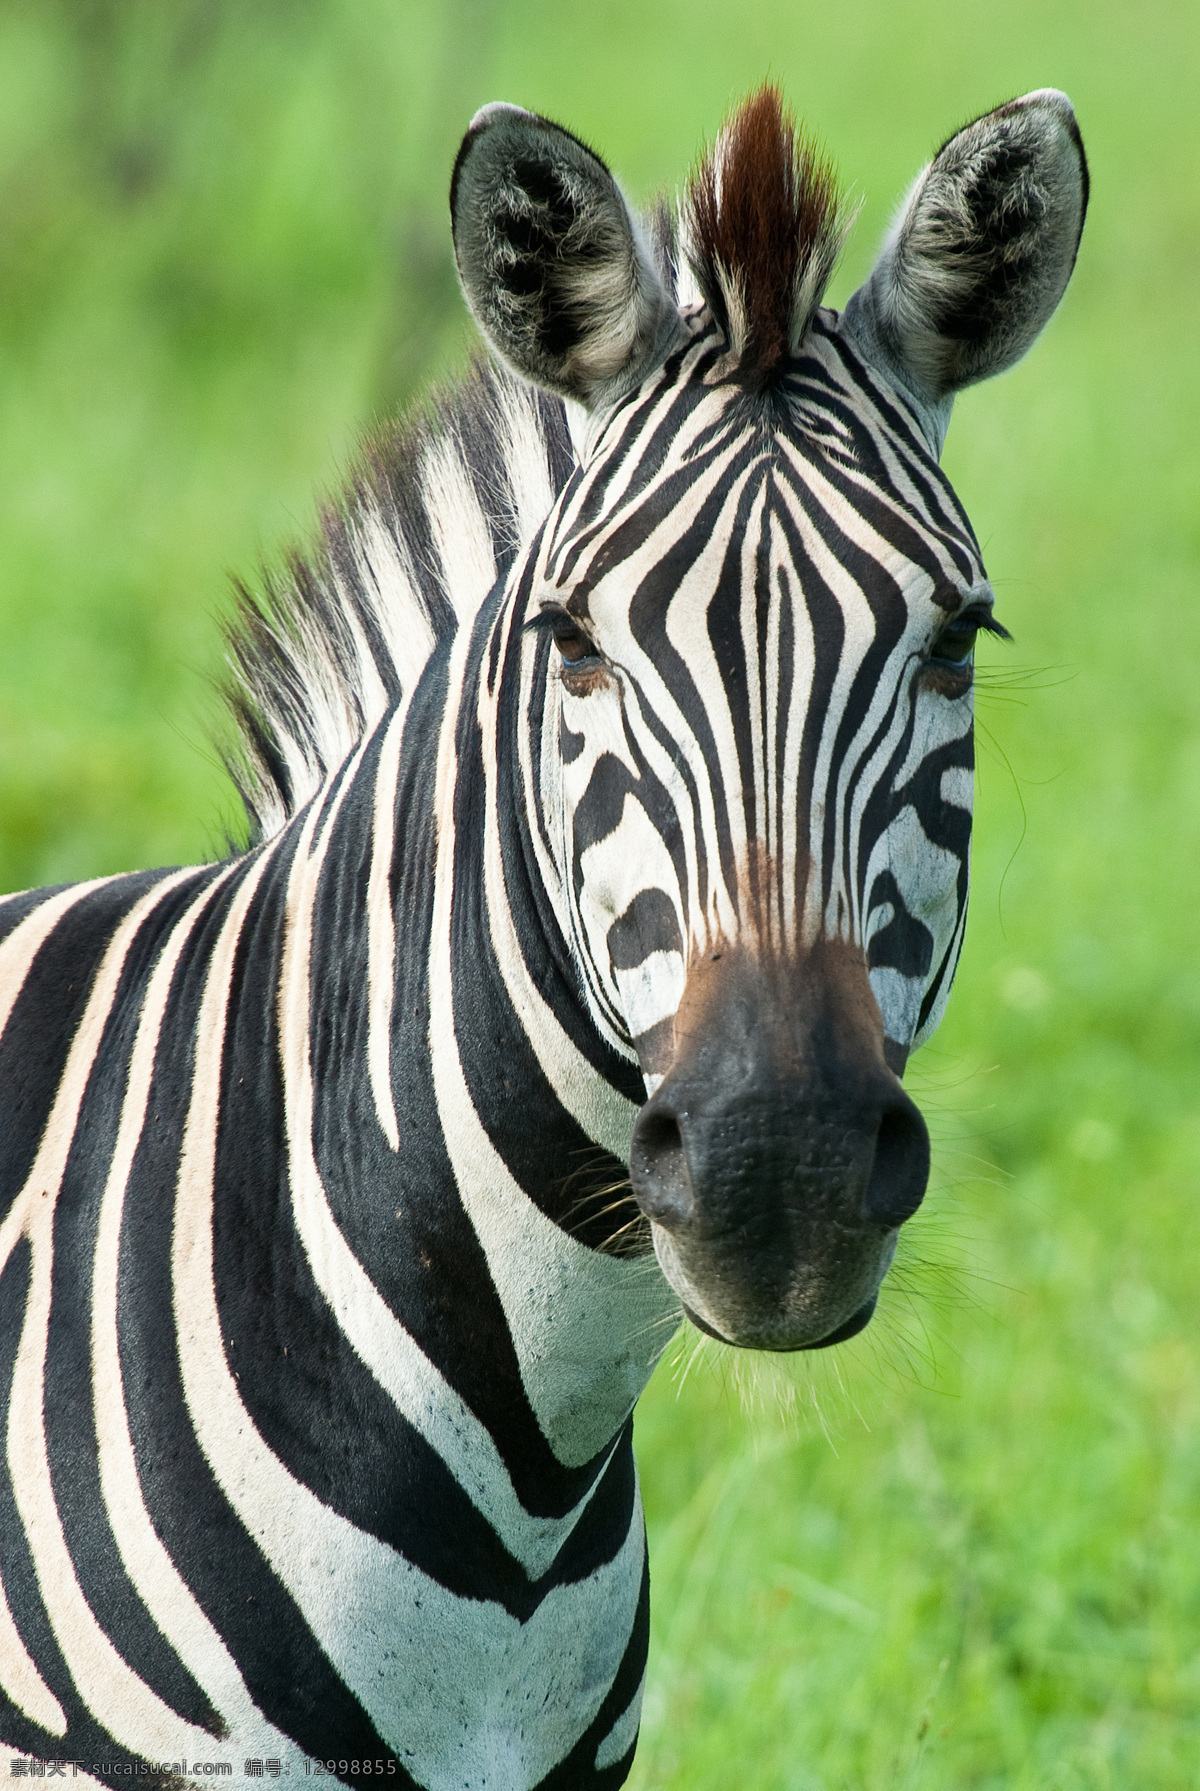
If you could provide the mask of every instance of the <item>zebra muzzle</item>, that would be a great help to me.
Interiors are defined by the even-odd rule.
[[[673,1065],[638,1117],[631,1150],[631,1178],[640,1208],[652,1222],[656,1253],[668,1280],[700,1327],[736,1345],[783,1350],[823,1347],[853,1334],[867,1323],[894,1251],[897,1228],[920,1206],[929,1175],[929,1141],[923,1118],[884,1059],[882,1023],[858,948],[825,941],[788,966],[737,949],[698,961],[690,973],[677,1022]]]

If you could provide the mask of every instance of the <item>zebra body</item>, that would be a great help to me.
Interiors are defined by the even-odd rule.
[[[445,1014],[458,998],[530,1058],[521,1099],[553,1125],[557,1096],[516,1024],[511,991],[476,973],[489,944],[471,928],[455,944],[430,876],[394,982],[392,1111],[375,1112],[360,988],[370,983],[372,943],[360,870],[373,845],[381,776],[396,794],[396,735],[429,721],[432,746],[456,721],[444,682],[426,712],[383,721],[338,780],[275,838],[231,865],[81,886],[29,905],[0,948],[28,965],[5,1040],[22,1053],[24,1010],[40,1031],[50,1016],[40,968],[87,996],[55,1029],[72,1047],[56,1083],[39,1079],[11,1155],[36,1150],[6,1221],[5,1251],[30,1252],[0,1283],[46,1330],[5,1323],[20,1345],[9,1430],[15,1523],[4,1553],[6,1582],[26,1565],[56,1614],[76,1602],[81,1622],[55,1631],[67,1678],[48,1670],[12,1743],[41,1754],[65,1726],[87,1757],[177,1758],[183,1717],[192,1719],[189,1754],[395,1756],[419,1784],[538,1783],[606,1709],[591,1755],[638,1691],[644,1650],[644,1549],[627,1420],[678,1306],[647,1264],[591,1250],[544,1215],[491,1140],[509,1096],[475,1107]],[[118,1593],[143,1604],[160,1633],[124,1668],[82,1613],[119,1610]],[[422,788],[415,768],[395,807],[409,842],[432,836],[439,795],[454,808],[454,786]],[[633,1100],[583,1086],[591,1135],[628,1148]],[[447,1286],[470,1313],[471,1362],[449,1357],[438,1331]],[[90,1140],[108,1175],[69,1171],[81,1111],[107,1116],[109,1136]],[[187,1437],[186,1496],[136,1466],[177,1456]],[[313,1009],[312,964],[325,956],[333,929],[337,968]],[[567,1039],[555,1068],[561,1084],[589,1068]],[[588,1134],[558,1106],[567,1150]],[[121,1275],[121,1234],[138,1238],[137,1260]],[[94,1412],[95,1441],[80,1441],[80,1404]],[[132,1388],[121,1359],[153,1362]],[[109,1713],[107,1753],[88,1711]],[[92,1314],[89,1339],[59,1313]],[[404,1150],[380,1140],[394,1113]],[[45,1400],[55,1384],[78,1387],[75,1399]],[[77,1251],[76,1277],[49,1288]],[[330,1051],[355,1074],[327,1075]],[[549,1184],[518,1162],[536,1196]],[[629,1673],[619,1669],[637,1627]]]
[[[896,1074],[945,1006],[965,916],[971,773],[970,647],[991,599],[972,532],[935,460],[953,391],[1022,353],[1059,298],[1075,254],[1085,189],[1077,132],[1061,95],[1033,95],[967,128],[938,154],[870,281],[842,316],[816,309],[838,239],[833,206],[766,93],[741,114],[690,203],[695,299],[678,296],[673,237],[643,235],[600,161],[563,131],[510,108],[485,108],[463,144],[451,199],[465,292],[493,345],[509,361],[372,464],[287,592],[246,614],[238,641],[256,844],[224,863],[13,896],[0,904],[0,1394],[8,1464],[0,1480],[0,1739],[31,1757],[140,1762],[165,1783],[214,1758],[336,1761],[339,1777],[429,1788],[619,1785],[636,1742],[648,1631],[648,1579],[631,1410],[683,1311],[729,1342],[777,1348],[822,1347],[866,1323],[901,1224],[924,1192],[928,1143]],[[763,296],[730,210],[763,159],[810,206],[779,297]],[[944,244],[929,219],[988,187],[974,218],[975,285],[947,297]]]

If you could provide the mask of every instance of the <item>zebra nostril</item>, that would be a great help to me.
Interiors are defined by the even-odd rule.
[[[648,1106],[643,1109],[635,1126],[631,1150],[631,1177],[638,1204],[647,1217],[670,1230],[685,1224],[692,1215],[694,1207],[694,1192],[678,1120],[669,1110]]]
[[[927,1128],[914,1104],[906,1100],[885,1111],[880,1121],[871,1173],[863,1202],[863,1215],[868,1221],[890,1228],[897,1227],[913,1215],[921,1203],[927,1186],[930,1164],[930,1149]]]

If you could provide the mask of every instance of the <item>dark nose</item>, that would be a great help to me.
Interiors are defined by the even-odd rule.
[[[631,1176],[639,1205],[646,1216],[672,1231],[686,1225],[693,1215],[695,1204],[694,1191],[679,1119],[667,1102],[656,1103],[655,1097],[642,1109],[634,1128],[630,1162]]]
[[[776,1087],[765,1102],[761,1090],[743,1085],[735,1092],[736,1110],[730,1110],[728,1090],[715,1089],[691,1111],[679,1101],[670,1079],[642,1109],[634,1129],[630,1161],[633,1186],[641,1211],[669,1232],[682,1232],[694,1224],[752,1223],[758,1209],[778,1199],[790,1206],[798,1197],[814,1208],[812,1215],[894,1229],[911,1217],[920,1205],[928,1182],[930,1155],[928,1133],[920,1112],[900,1087],[867,1090],[857,1103],[834,1099],[833,1113],[822,1111],[811,1087]]]
[[[930,1166],[930,1142],[925,1122],[912,1101],[901,1092],[900,1098],[884,1110],[879,1120],[870,1175],[862,1205],[862,1215],[865,1220],[888,1229],[898,1227],[914,1214],[922,1202],[928,1182]]]
[[[929,1171],[929,1143],[924,1121],[886,1061],[881,1017],[862,951],[848,942],[820,941],[786,963],[738,948],[710,952],[692,963],[675,1025],[672,1065],[635,1121],[630,1156],[632,1189],[642,1212],[655,1222],[655,1249],[660,1266],[693,1322],[731,1344],[776,1350],[819,1348],[852,1335],[867,1322],[892,1255],[894,1231],[920,1205]]]
[[[893,1230],[913,1215],[923,1197],[929,1174],[929,1139],[923,1119],[885,1059],[882,1024],[861,950],[835,942],[821,942],[793,963],[781,966],[739,950],[718,952],[694,962],[676,1026],[677,1048],[672,1066],[635,1122],[630,1161],[634,1193],[644,1214],[678,1238],[755,1237],[755,1248],[772,1254],[812,1225]]]

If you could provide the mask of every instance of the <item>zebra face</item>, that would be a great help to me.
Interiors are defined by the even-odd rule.
[[[825,315],[768,402],[720,378],[724,345],[699,314],[695,339],[607,425],[545,535],[532,624],[552,636],[565,876],[588,986],[609,1027],[635,1046],[651,1096],[634,1130],[631,1175],[663,1268],[695,1320],[730,1341],[787,1349],[833,1340],[867,1322],[899,1226],[921,1202],[930,1163],[926,1128],[895,1073],[948,990],[965,916],[972,766],[972,647],[977,629],[992,625],[991,600],[974,539],[932,457],[889,416],[833,317]]]
[[[670,230],[652,251],[603,165],[572,137],[509,107],[481,113],[461,152],[452,199],[463,288],[492,342],[522,371],[583,405],[579,468],[545,526],[529,576],[531,649],[552,662],[539,734],[543,810],[556,817],[565,921],[596,1025],[639,1057],[649,1097],[634,1127],[629,1173],[664,1273],[698,1325],[735,1344],[786,1350],[828,1345],[868,1322],[901,1225],[922,1201],[930,1164],[926,1127],[898,1080],[909,1051],[936,1027],[953,977],[965,918],[972,779],[972,651],[979,630],[1000,632],[976,541],[936,461],[955,391],[1023,354],[1063,293],[1081,229],[1087,182],[1073,116],[1063,95],[1041,92],[1001,108],[950,140],[920,179],[870,279],[839,316],[816,308],[841,236],[830,178],[766,93],[744,109],[693,182],[681,224],[696,293],[679,294]]]

